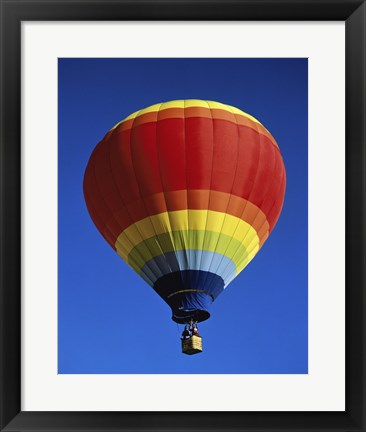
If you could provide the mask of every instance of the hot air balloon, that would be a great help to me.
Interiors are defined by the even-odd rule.
[[[155,290],[172,309],[172,319],[177,323],[193,325],[210,317],[209,307],[237,275],[245,268],[258,252],[275,226],[283,205],[286,181],[285,167],[276,141],[266,128],[255,118],[237,108],[221,103],[202,100],[176,100],[150,106],[132,114],[114,126],[96,146],[87,164],[84,179],[84,196],[90,216],[104,238],[124,261]],[[183,339],[183,352],[190,353],[200,352],[202,348],[198,339]]]

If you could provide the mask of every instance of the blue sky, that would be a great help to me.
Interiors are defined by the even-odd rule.
[[[59,173],[58,202],[59,231],[58,242],[58,372],[63,374],[184,373],[301,374],[308,372],[308,265],[307,150],[308,72],[307,59],[59,59],[58,136]],[[104,240],[95,227],[86,209],[82,186],[85,167],[93,148],[113,125],[135,111],[153,104],[174,99],[202,99],[218,101],[240,108],[259,119],[271,132],[279,144],[287,170],[287,187],[283,211],[273,232],[253,261],[229,286],[211,307],[211,318],[199,326],[203,340],[204,352],[193,356],[181,355],[179,336],[183,328],[172,321],[170,309],[152,289],[130,269]]]

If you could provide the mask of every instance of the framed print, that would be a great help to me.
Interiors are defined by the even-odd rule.
[[[365,5],[363,1],[277,2],[145,2],[103,1],[14,2],[3,0],[2,5],[1,223],[2,324],[1,343],[1,431],[35,430],[364,430],[364,229],[364,225]]]

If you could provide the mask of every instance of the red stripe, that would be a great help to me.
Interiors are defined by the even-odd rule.
[[[275,147],[265,142],[262,136],[260,136],[258,144],[259,148],[259,158],[256,164],[256,169],[253,186],[247,198],[248,199],[262,209],[262,206],[270,186],[275,177],[279,175],[279,171],[275,172],[277,150]]]
[[[177,118],[186,119],[192,117],[227,120],[237,124],[247,126],[260,133],[270,139],[273,144],[278,147],[276,142],[272,135],[259,123],[252,120],[248,117],[240,114],[234,114],[226,109],[198,107],[191,107],[187,108],[171,108],[155,111],[154,111],[139,115],[133,119],[125,120],[116,127],[123,130],[130,129],[133,125],[134,127],[149,122],[153,122],[157,120]]]
[[[117,131],[110,137],[110,158],[111,168],[115,183],[120,195],[122,203],[126,206],[129,202],[134,202],[137,204],[132,208],[130,208],[127,217],[134,221],[139,220],[140,216],[146,212],[141,202],[140,193],[132,161],[130,138],[131,134],[130,131]],[[99,145],[107,145],[103,141]]]
[[[136,178],[140,196],[143,200],[149,196],[162,191],[162,186],[159,167],[156,140],[156,122],[152,123],[147,123],[143,125],[131,128],[131,152],[135,178]],[[150,213],[153,209],[149,210],[147,207],[145,212]]]
[[[187,189],[210,189],[212,165],[214,132],[213,123],[212,119],[204,118],[189,118],[185,120],[185,129],[184,129],[186,153],[186,163]],[[168,190],[172,190],[170,185],[166,185]]]
[[[237,124],[224,120],[213,120],[214,138],[214,150],[213,166],[211,184],[211,189],[224,192],[231,193],[233,189],[234,180],[236,175],[239,147],[241,144],[239,140],[239,130]]]
[[[232,192],[235,195],[243,197],[248,197],[253,187],[256,177],[257,166],[259,161],[260,151],[259,140],[259,136],[252,128],[239,127],[240,144],[237,159],[237,165],[238,167]]]
[[[111,217],[111,212],[106,206],[101,196],[95,179],[94,166],[94,162],[95,152],[93,152],[89,161],[84,177],[84,195],[89,213],[93,221],[103,236],[114,249],[116,233],[110,231],[106,224]]]
[[[271,221],[271,230],[273,229],[279,217],[283,206],[284,200],[284,195],[286,187],[286,177],[285,170],[284,172],[281,184],[275,203],[272,208],[268,214],[267,219]]]
[[[186,189],[186,180],[185,131],[185,123],[184,119],[170,119],[168,120],[159,120],[157,124],[157,138],[158,150],[159,166],[162,182],[165,186],[166,189],[169,184],[169,190],[182,190]]]

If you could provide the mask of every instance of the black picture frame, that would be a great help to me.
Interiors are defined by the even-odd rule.
[[[0,0],[1,26],[1,125],[0,159],[1,163],[0,230],[1,245],[0,252],[1,297],[0,326],[0,427],[1,431],[220,431],[365,431],[365,378],[365,309],[364,283],[365,279],[365,122],[366,8],[365,1],[353,0],[199,0],[195,1],[183,0],[172,1],[156,0],[147,1],[99,0]],[[346,408],[345,412],[27,412],[21,411],[21,149],[21,21],[38,21],[179,20],[285,20],[345,21],[346,27]]]

